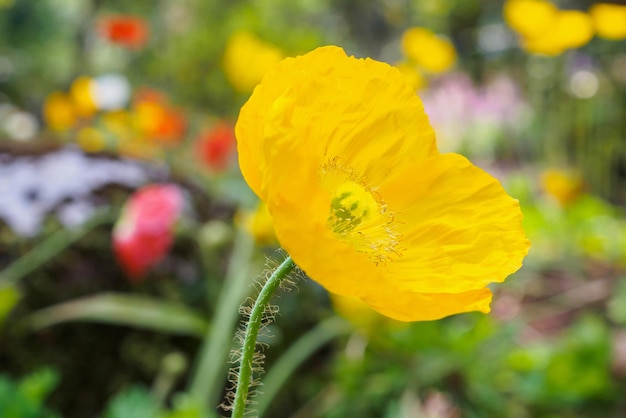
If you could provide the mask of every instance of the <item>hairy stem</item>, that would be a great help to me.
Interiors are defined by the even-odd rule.
[[[198,356],[196,370],[188,391],[203,405],[208,401],[212,405],[217,401],[222,389],[222,379],[227,369],[227,359],[231,346],[232,336],[237,324],[238,316],[237,308],[249,291],[249,265],[253,254],[254,244],[250,236],[244,230],[238,230],[236,235],[232,254],[229,263],[223,290],[219,298],[213,325],[205,337]]]
[[[291,257],[287,257],[272,274],[267,280],[263,286],[252,308],[246,328],[243,344],[236,389],[233,405],[233,410],[231,418],[240,418],[244,417],[249,389],[253,368],[253,361],[256,348],[256,341],[266,307],[270,300],[273,294],[280,284],[295,267]]]

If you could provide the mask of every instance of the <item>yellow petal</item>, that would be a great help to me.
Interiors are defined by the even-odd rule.
[[[70,95],[74,104],[76,113],[82,117],[90,117],[98,110],[94,100],[92,90],[93,81],[90,77],[82,76],[75,79],[70,88]]]
[[[253,237],[256,244],[261,245],[276,245],[276,238],[272,218],[265,203],[261,201],[253,211],[242,211],[237,213],[235,217],[235,222],[239,224]]]
[[[77,119],[72,101],[68,95],[62,92],[53,92],[46,98],[43,109],[43,115],[46,122],[51,129],[62,131],[71,128],[75,124]]]
[[[434,320],[455,314],[474,311],[489,313],[492,295],[489,289],[482,289],[460,293],[444,294],[440,293],[430,294],[404,291],[387,287],[376,293],[362,298],[364,302],[380,313],[391,318],[401,321],[417,321]]]
[[[391,166],[400,167],[437,153],[434,132],[428,121],[421,102],[403,75],[396,69],[384,63],[348,57],[340,47],[321,47],[304,56],[286,59],[266,75],[262,84],[257,87],[249,100],[242,108],[236,128],[241,169],[245,179],[258,196],[264,197],[261,185],[262,171],[276,171],[281,159],[294,158],[295,148],[306,150],[305,161],[312,161],[318,166],[336,158],[373,181],[385,177],[388,172],[373,162],[372,157],[385,158]]]
[[[540,36],[549,30],[553,24],[558,10],[554,4],[544,0],[507,0],[503,8],[504,17],[509,26],[522,36],[531,38]]]
[[[260,82],[264,75],[269,69],[274,67],[283,57],[282,51],[276,47],[259,39],[251,33],[245,32],[237,32],[231,36],[226,45],[222,65],[226,76],[229,81],[238,92],[245,93],[252,91],[256,85]]]
[[[558,55],[568,49],[581,47],[590,41],[594,34],[593,24],[590,16],[585,13],[574,10],[565,10],[558,12],[554,21],[549,30],[536,38],[525,38],[523,44],[524,48],[530,52],[539,53],[549,55]]]
[[[444,154],[415,165],[410,171],[396,173],[379,190],[393,213],[396,224],[402,225],[399,249],[402,256],[388,264],[386,275],[389,280],[393,280],[417,292],[436,293],[459,292],[481,288],[492,282],[500,282],[521,267],[522,260],[528,251],[529,245],[521,225],[522,215],[517,200],[508,196],[496,179],[473,165],[465,158],[456,154]]]
[[[556,169],[548,169],[541,173],[540,183],[544,192],[550,196],[562,206],[566,206],[574,202],[577,198],[581,196],[584,190],[584,183],[581,174],[575,171]]]
[[[106,146],[106,140],[102,132],[97,129],[93,127],[83,127],[77,134],[76,140],[78,144],[84,151],[89,152],[98,152],[103,150]]]
[[[626,5],[603,3],[596,3],[589,9],[589,13],[593,21],[598,36],[608,39],[615,40],[620,40],[626,38]]]
[[[425,28],[413,27],[408,29],[403,33],[402,40],[402,48],[404,53],[407,58],[426,70],[435,73],[440,73],[449,70],[454,64],[456,60],[456,51],[451,42],[447,39],[437,35]]]

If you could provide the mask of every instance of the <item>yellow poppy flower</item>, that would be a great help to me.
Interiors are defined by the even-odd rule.
[[[102,132],[95,128],[89,126],[81,129],[78,133],[76,139],[78,145],[86,152],[98,152],[104,150],[106,146],[106,141],[104,136]]]
[[[574,10],[564,10],[558,12],[554,21],[549,30],[545,33],[535,38],[526,38],[524,41],[524,47],[528,52],[539,53],[549,55],[559,55],[568,49],[581,47],[588,43],[594,35],[594,27],[590,16],[586,13]]]
[[[611,4],[603,3],[596,3],[589,9],[589,13],[593,21],[598,36],[608,39],[615,40],[620,40],[626,38],[626,5]]]
[[[225,50],[222,64],[226,77],[233,87],[239,92],[244,93],[251,92],[254,88],[261,80],[263,76],[268,70],[276,65],[284,56],[280,49],[259,39],[253,35],[247,32],[236,32],[228,41]]]
[[[349,58],[340,47],[327,46],[299,57],[286,59],[266,75],[242,109],[236,127],[240,166],[244,177],[251,188],[268,206],[279,242],[302,270],[332,293],[359,298],[384,315],[405,321],[437,319],[452,314],[476,310],[488,313],[492,293],[485,287],[492,282],[500,282],[520,267],[529,245],[521,226],[521,213],[517,201],[509,197],[495,179],[459,155],[438,153],[435,136],[421,102],[400,71],[386,64],[369,59]]]
[[[403,33],[402,40],[402,46],[403,52],[407,58],[426,70],[435,73],[445,72],[453,66],[456,60],[456,50],[450,41],[437,35],[425,28],[413,27],[408,29]]]
[[[73,103],[69,96],[62,92],[57,91],[50,94],[45,100],[43,108],[43,115],[47,124],[51,129],[61,131],[66,130],[74,126],[76,122],[76,116]]]
[[[70,88],[70,95],[74,104],[76,113],[82,117],[90,117],[97,111],[97,107],[93,97],[92,89],[93,81],[91,78],[84,76],[77,78],[72,84]]]
[[[536,37],[541,35],[549,29],[553,22],[558,11],[557,7],[545,0],[507,0],[504,6],[503,12],[505,20],[509,26],[519,34],[525,37]]]
[[[556,169],[550,169],[544,171],[541,176],[541,185],[544,191],[562,206],[566,206],[574,201],[581,196],[584,190],[584,183],[580,173],[571,171]]]
[[[135,115],[128,111],[124,110],[116,110],[108,112],[102,114],[101,121],[105,130],[111,134],[124,138],[134,135],[134,128],[133,124]]]
[[[253,237],[255,242],[259,245],[276,245],[276,238],[272,218],[265,203],[261,201],[259,203],[254,211],[244,211],[238,212],[235,219],[236,223],[240,225]]]

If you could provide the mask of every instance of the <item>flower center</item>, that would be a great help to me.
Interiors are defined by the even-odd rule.
[[[356,251],[367,254],[373,263],[377,264],[391,260],[392,255],[398,255],[398,236],[395,232],[393,224],[393,215],[387,211],[387,207],[381,197],[361,178],[353,172],[339,165],[334,160],[322,167],[321,172],[323,185],[331,196],[327,225],[337,238],[350,244]]]
[[[335,234],[341,237],[346,237],[361,224],[370,220],[375,215],[378,210],[378,205],[376,201],[369,192],[354,182],[349,181],[340,185],[335,191],[335,195],[331,202],[331,208],[328,223]]]

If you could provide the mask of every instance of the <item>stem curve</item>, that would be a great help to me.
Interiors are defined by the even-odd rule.
[[[246,328],[239,368],[236,390],[233,403],[233,409],[231,418],[243,418],[245,413],[246,405],[252,373],[254,355],[256,347],[256,341],[262,321],[265,308],[269,302],[273,294],[280,284],[295,267],[292,259],[289,255],[276,269],[267,280],[263,286],[252,308]]]

